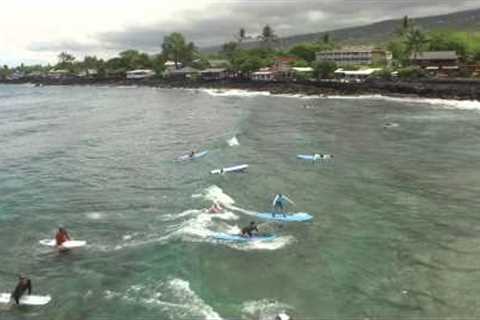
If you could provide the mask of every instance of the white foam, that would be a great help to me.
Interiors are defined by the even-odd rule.
[[[244,302],[242,305],[242,313],[254,319],[263,320],[271,320],[275,319],[275,316],[281,313],[285,313],[288,309],[289,310],[293,309],[288,305],[274,300],[262,299],[264,300],[250,301]]]
[[[236,136],[234,136],[234,137],[228,140],[227,141],[228,145],[232,147],[237,146],[241,145],[240,144]]]
[[[238,243],[227,243],[226,245],[234,249],[242,251],[249,251],[262,250],[271,251],[280,249],[295,241],[295,238],[291,236],[282,236],[275,239],[271,241],[254,241]]]
[[[245,97],[266,96],[270,96],[271,94],[270,92],[266,91],[253,91],[237,89],[221,89],[223,90],[215,89],[201,89],[201,91],[213,96],[230,97],[228,96],[239,97]]]
[[[224,206],[230,206],[234,204],[236,202],[230,196],[225,193],[224,193],[222,189],[215,185],[213,185],[204,190],[204,191],[201,196],[205,199],[213,202],[217,202],[222,204]]]
[[[102,213],[98,212],[91,212],[86,214],[86,217],[93,220],[98,220],[102,219],[104,215]]]
[[[152,286],[137,285],[133,285],[123,293],[114,292],[109,290],[105,290],[104,294],[107,299],[120,299],[129,303],[141,304],[160,308],[165,312],[169,314],[170,318],[175,319],[193,319],[216,320],[223,320],[219,314],[191,289],[189,282],[182,279],[175,278],[168,281],[156,283]]]
[[[472,110],[480,110],[480,101],[464,100],[457,100],[439,99],[427,98],[405,97],[395,97],[380,95],[362,95],[358,96],[327,96],[322,98],[328,99],[347,100],[381,100],[398,102],[405,103],[405,102],[418,104],[422,104],[433,105],[443,107],[449,109]]]

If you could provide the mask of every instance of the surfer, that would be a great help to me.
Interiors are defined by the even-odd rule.
[[[242,227],[241,234],[244,237],[248,235],[250,237],[254,236],[253,235],[252,232],[254,231],[259,232],[259,231],[255,222],[256,221],[252,221],[249,225],[243,228]]]
[[[62,246],[64,242],[69,241],[71,240],[69,235],[66,230],[63,226],[60,226],[55,237],[57,246],[60,247]]]
[[[286,217],[286,213],[284,212],[285,202],[286,201],[292,204],[294,204],[287,196],[283,195],[280,193],[278,193],[275,197],[273,201],[273,209],[272,216],[275,217],[276,213],[280,212],[282,213],[284,217]]]
[[[11,295],[11,297],[15,302],[18,306],[20,299],[27,290],[28,290],[28,294],[30,295],[32,290],[31,280],[27,278],[23,273],[19,277],[19,281],[15,289]]]
[[[195,156],[195,152],[196,151],[192,150],[189,155],[190,158],[193,158]]]

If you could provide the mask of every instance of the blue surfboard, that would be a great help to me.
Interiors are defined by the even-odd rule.
[[[203,157],[207,155],[208,154],[208,150],[204,150],[206,151],[199,152],[194,154],[192,158],[190,155],[190,154],[183,155],[177,158],[177,162],[178,161],[195,160]]]
[[[214,239],[223,241],[234,242],[246,242],[267,241],[271,241],[277,238],[277,236],[273,235],[255,235],[251,237],[246,236],[246,237],[239,235],[234,235],[222,233],[218,233],[213,236]]]
[[[281,213],[275,213],[275,217],[272,212],[267,212],[265,213],[258,213],[257,212],[256,217],[264,220],[274,221],[285,222],[304,222],[313,220],[313,216],[307,213],[286,214],[286,216],[285,216]]]

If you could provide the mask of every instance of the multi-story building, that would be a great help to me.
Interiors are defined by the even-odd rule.
[[[316,62],[333,62],[340,66],[355,65],[387,65],[391,62],[392,58],[392,54],[387,51],[382,49],[364,48],[349,48],[351,49],[346,49],[330,51],[324,51],[316,53]]]

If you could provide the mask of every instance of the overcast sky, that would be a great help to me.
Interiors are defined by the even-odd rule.
[[[89,54],[93,54],[103,57],[111,57],[121,50],[133,48],[150,52],[159,52],[163,36],[176,30],[183,33],[198,46],[208,46],[222,43],[231,40],[240,27],[244,27],[249,34],[259,34],[263,25],[270,24],[279,36],[325,31],[338,28],[365,24],[406,15],[413,17],[448,13],[465,9],[480,8],[480,0],[281,0],[226,0],[220,1],[204,0],[14,0],[0,0],[0,64],[37,63],[54,63],[59,52],[67,51],[79,57]]]

